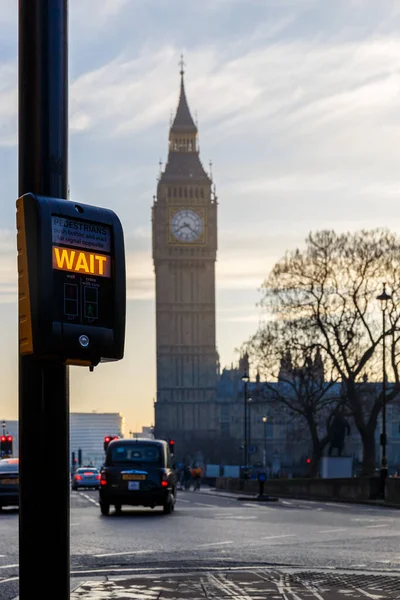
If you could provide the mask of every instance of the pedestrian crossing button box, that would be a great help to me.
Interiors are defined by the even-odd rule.
[[[73,202],[69,200],[39,196],[28,193],[17,199],[17,235],[19,290],[19,321],[20,355],[32,354],[40,358],[58,358],[67,364],[93,367],[102,362],[123,359],[125,336],[126,283],[124,239],[122,225],[114,212],[108,209]]]

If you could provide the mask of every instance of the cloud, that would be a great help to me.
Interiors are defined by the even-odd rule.
[[[18,283],[17,278],[17,265],[16,242],[16,235],[14,231],[2,229],[0,232],[0,303],[17,303],[17,287]]]
[[[17,120],[18,100],[16,83],[17,73],[15,62],[7,62],[5,63],[0,63],[0,146],[14,146],[17,142]]]
[[[126,257],[126,262],[127,270],[126,274],[127,280],[127,300],[144,300],[153,299],[155,295],[155,282],[153,273],[152,260],[148,252],[135,253],[128,253]]]
[[[110,28],[113,19],[122,13],[123,9],[127,7],[131,0],[96,0],[95,8],[92,0],[79,0],[79,2],[73,2],[70,6],[70,18],[72,27],[80,27],[84,30],[98,30],[106,26]]]
[[[2,27],[6,30],[11,28],[17,24],[18,8],[18,2],[9,2],[9,0],[0,0],[0,27]]]

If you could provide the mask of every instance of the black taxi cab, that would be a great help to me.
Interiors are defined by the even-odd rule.
[[[162,440],[144,439],[115,439],[110,442],[107,449],[104,464],[101,470],[99,499],[101,514],[107,516],[110,511],[110,507],[114,506],[116,512],[120,513],[123,505],[153,507],[162,506],[165,514],[170,514],[174,510],[176,499],[176,474],[173,465],[168,443]]]

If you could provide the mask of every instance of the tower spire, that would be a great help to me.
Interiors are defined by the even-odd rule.
[[[164,170],[160,175],[159,184],[164,183],[169,180],[183,179],[191,184],[202,182],[208,186],[212,184],[211,179],[202,166],[199,155],[198,132],[197,126],[192,117],[188,104],[185,91],[185,83],[184,79],[185,71],[185,64],[183,54],[182,54],[179,61],[180,83],[180,90],[179,99],[175,114],[171,120],[170,124],[169,133],[168,158]],[[199,190],[191,189],[190,194],[200,194]],[[204,194],[204,190],[200,193]]]
[[[186,66],[184,62],[184,58],[183,53],[181,53],[180,62],[179,61],[180,70],[180,74],[183,79],[184,71],[184,67]]]
[[[180,95],[176,114],[170,129],[171,133],[188,133],[197,134],[197,128],[191,115],[186,97],[184,81],[184,69],[185,65],[183,55],[183,53],[179,62],[181,79],[180,86]]]

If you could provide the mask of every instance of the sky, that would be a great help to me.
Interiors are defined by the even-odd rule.
[[[208,172],[210,160],[218,197],[217,344],[222,367],[238,360],[237,348],[255,331],[259,318],[260,285],[286,249],[301,247],[308,232],[329,228],[339,232],[384,226],[400,234],[400,2],[394,0],[125,0],[70,0],[69,35],[70,188],[72,200],[111,208],[118,214],[124,227],[127,261],[127,322],[125,356],[121,362],[101,365],[91,373],[85,368],[71,367],[71,411],[122,412],[128,431],[153,423],[153,401],[155,397],[155,328],[154,277],[151,252],[151,209],[160,166],[166,162],[169,120],[178,103],[180,53],[184,53],[186,92],[190,107],[198,122],[201,159]],[[0,270],[0,375],[1,379],[0,418],[15,419],[18,411],[16,234],[15,227],[15,201],[17,193],[17,1],[0,0]]]

